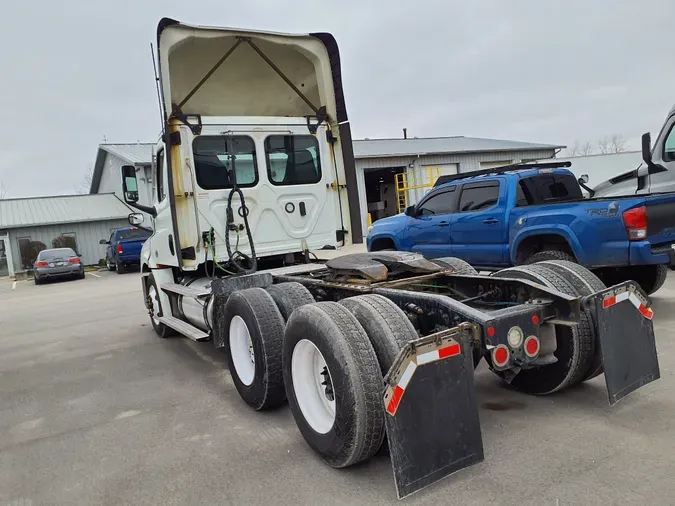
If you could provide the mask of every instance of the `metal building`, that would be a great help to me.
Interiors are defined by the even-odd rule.
[[[12,276],[32,268],[37,253],[42,249],[65,246],[74,247],[81,256],[84,265],[98,264],[105,256],[105,245],[98,244],[101,239],[108,239],[114,230],[128,226],[127,216],[132,210],[114,194],[99,194],[9,199],[0,200],[0,277]]]

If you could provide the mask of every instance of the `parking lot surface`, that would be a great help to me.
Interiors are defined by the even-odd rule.
[[[100,272],[80,280],[36,286],[29,282],[0,281],[0,504],[156,504],[160,505],[273,504],[390,504],[396,502],[391,466],[386,453],[348,470],[332,470],[311,451],[298,432],[287,407],[272,412],[254,413],[240,400],[227,371],[224,355],[205,343],[198,344],[183,338],[159,339],[153,331],[141,300],[139,275]],[[675,320],[675,277],[671,276],[665,287],[654,296],[655,323],[662,378],[610,408],[607,402],[603,376],[557,396],[531,397],[509,391],[482,363],[476,379],[486,460],[412,496],[401,504],[498,504],[502,505],[673,504],[675,495],[675,379],[675,348],[672,337]]]

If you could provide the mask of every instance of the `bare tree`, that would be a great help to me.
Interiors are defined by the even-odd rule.
[[[610,153],[610,140],[606,137],[599,139],[597,142],[598,149],[600,154],[606,154]]]
[[[579,155],[582,156],[587,156],[593,154],[594,148],[593,150],[593,146],[589,141],[585,141],[579,148]]]
[[[609,141],[610,151],[612,153],[620,153],[626,151],[626,142],[624,138],[619,134],[615,134],[611,136]]]
[[[567,148],[567,156],[573,157],[579,155],[580,148],[580,144],[578,140],[574,140],[571,146]]]
[[[80,182],[75,185],[75,191],[79,194],[88,194],[90,191],[93,178],[93,166],[90,164],[85,174]]]
[[[6,183],[0,182],[0,200],[5,198],[7,194],[8,190]]]

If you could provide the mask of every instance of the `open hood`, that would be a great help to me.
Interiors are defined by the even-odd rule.
[[[158,52],[161,93],[165,116],[170,117],[175,113],[209,116],[314,116],[324,107],[330,123],[347,121],[340,78],[339,56],[336,42],[330,34],[291,35],[224,28],[189,26],[164,17],[158,25]]]

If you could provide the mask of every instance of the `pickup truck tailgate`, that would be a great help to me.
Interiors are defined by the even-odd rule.
[[[122,252],[118,255],[123,259],[139,259],[141,251],[143,245],[146,240],[144,237],[143,239],[127,240],[121,241],[117,244],[122,247]]]
[[[668,193],[668,194],[648,196],[646,200],[647,216],[647,240],[654,246],[662,245],[667,246],[675,241],[675,193]]]

